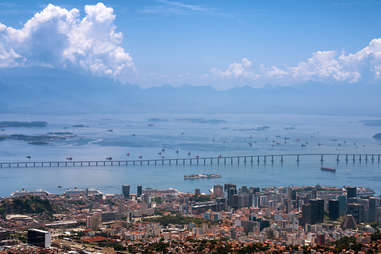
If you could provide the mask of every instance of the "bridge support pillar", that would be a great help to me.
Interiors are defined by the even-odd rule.
[[[300,162],[300,155],[298,153],[297,158],[297,160],[295,161]]]
[[[283,155],[281,155],[280,158],[280,162],[283,163],[284,159],[283,160]]]
[[[348,154],[346,154],[345,157],[345,161],[348,162]]]
[[[321,155],[321,157],[320,161],[323,162],[324,160],[324,155]]]
[[[336,160],[337,162],[340,161],[340,155],[338,153]]]

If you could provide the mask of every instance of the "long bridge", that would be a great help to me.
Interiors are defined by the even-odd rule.
[[[359,154],[327,153],[323,154],[319,153],[307,153],[303,154],[274,154],[252,155],[219,156],[211,157],[201,157],[175,158],[149,159],[121,160],[81,160],[77,161],[73,160],[61,161],[28,161],[0,162],[0,168],[42,168],[65,167],[95,167],[118,166],[157,166],[174,165],[178,166],[183,165],[197,166],[204,165],[240,165],[273,163],[278,162],[282,163],[286,160],[293,160],[299,163],[303,158],[310,157],[316,157],[322,164],[328,158],[336,160],[337,162],[341,161],[350,162],[375,162],[380,163],[381,159],[381,154]]]

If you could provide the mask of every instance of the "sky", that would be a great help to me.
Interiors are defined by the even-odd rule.
[[[337,0],[305,1],[237,0],[233,1],[215,0],[134,0],[86,1],[78,0],[56,1],[14,0],[10,1],[0,0],[0,68],[39,66],[85,72],[89,75],[104,76],[126,83],[147,87],[168,85],[179,86],[184,85],[211,86],[217,89],[226,89],[241,86],[263,87],[267,85],[286,86],[315,82],[340,85],[349,84],[380,83],[381,76],[381,0]]]

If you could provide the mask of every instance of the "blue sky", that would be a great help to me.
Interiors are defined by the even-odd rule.
[[[243,1],[202,0],[198,1],[180,0],[116,0],[103,2],[105,8],[98,10],[97,15],[107,8],[112,8],[112,24],[97,24],[98,31],[87,32],[84,37],[94,39],[97,34],[106,33],[113,30],[122,34],[124,38],[116,43],[117,38],[110,38],[110,51],[98,56],[92,51],[78,57],[84,49],[70,48],[71,55],[65,58],[55,59],[56,55],[67,51],[65,47],[56,50],[53,45],[62,39],[52,40],[52,45],[43,44],[49,49],[37,55],[28,51],[37,50],[24,46],[32,40],[43,40],[40,32],[38,36],[30,35],[34,30],[28,33],[31,38],[16,46],[14,40],[20,43],[20,38],[16,39],[0,28],[0,38],[9,44],[0,45],[0,67],[10,67],[22,65],[48,65],[55,68],[80,66],[92,75],[107,75],[125,82],[137,84],[146,87],[166,84],[179,85],[185,84],[200,85],[208,85],[222,89],[245,85],[255,86],[274,85],[290,85],[312,81],[319,81],[329,83],[349,83],[378,82],[381,75],[381,41],[371,41],[380,38],[381,24],[381,1],[372,0],[352,1],[335,0],[319,1],[255,1],[251,0]],[[4,26],[22,30],[25,23],[49,4],[68,10],[78,9],[77,26],[86,16],[85,5],[95,5],[100,1],[43,1],[0,1],[0,21]],[[124,50],[122,59],[109,59],[119,46]],[[52,32],[43,32],[50,38],[57,34],[56,27],[51,26]],[[69,28],[65,33],[81,33],[82,29]],[[102,63],[102,67],[86,68],[95,62]],[[16,57],[11,57],[14,51]]]

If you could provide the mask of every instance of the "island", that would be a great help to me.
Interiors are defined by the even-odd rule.
[[[21,122],[23,121],[0,121],[0,128],[17,127],[24,127],[28,128],[35,127],[45,127],[47,126],[47,122],[41,121]]]

